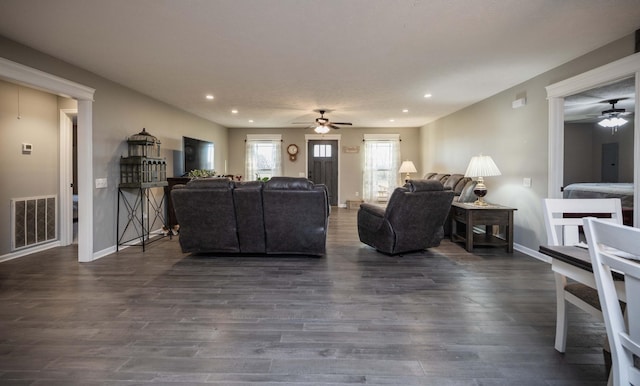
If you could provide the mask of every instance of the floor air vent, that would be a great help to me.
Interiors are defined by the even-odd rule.
[[[57,236],[56,231],[57,198],[54,194],[53,196],[46,196],[12,199],[11,202],[12,224],[12,250],[16,250],[55,240]]]

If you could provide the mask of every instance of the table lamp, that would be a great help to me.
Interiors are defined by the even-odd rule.
[[[398,171],[400,173],[406,173],[405,182],[409,180],[410,178],[410,173],[416,173],[417,171],[412,161],[403,161]]]
[[[473,193],[479,198],[473,204],[479,206],[487,206],[488,204],[483,200],[487,192],[486,186],[484,184],[483,177],[488,176],[496,176],[502,174],[490,156],[486,156],[481,154],[478,156],[473,156],[465,173],[465,177],[476,178],[477,183]]]

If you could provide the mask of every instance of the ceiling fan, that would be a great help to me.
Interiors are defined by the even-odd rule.
[[[615,108],[615,104],[622,100],[628,98],[620,98],[616,99],[612,99],[603,101],[600,103],[609,103],[611,106],[611,108],[603,111],[599,118],[611,118],[629,115],[632,112],[628,112],[623,108]]]
[[[327,133],[331,129],[337,130],[341,128],[336,125],[347,125],[351,126],[353,124],[349,122],[333,122],[329,120],[330,119],[323,116],[328,110],[321,109],[313,110],[321,114],[321,117],[316,118],[314,123],[306,122],[295,122],[292,124],[311,124],[310,128],[314,128],[315,131],[322,134]]]
[[[615,104],[619,102],[619,100],[627,98],[621,98],[619,99],[612,99],[604,102],[611,104],[611,108],[603,111],[600,117],[602,120],[598,122],[599,125],[606,128],[611,128],[612,132],[612,136],[616,132],[618,127],[624,125],[628,121],[621,117],[632,113],[627,111],[623,108],[615,108]]]

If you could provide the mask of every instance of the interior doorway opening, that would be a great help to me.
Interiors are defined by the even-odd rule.
[[[60,245],[78,244],[79,219],[78,212],[79,201],[78,186],[78,134],[77,117],[78,113],[77,108],[69,108],[67,109],[60,109],[60,125],[59,129],[60,143],[60,212]]]

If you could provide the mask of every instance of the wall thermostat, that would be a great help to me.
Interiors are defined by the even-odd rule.
[[[23,143],[22,146],[22,152],[28,154],[32,152],[32,144],[27,143]]]

